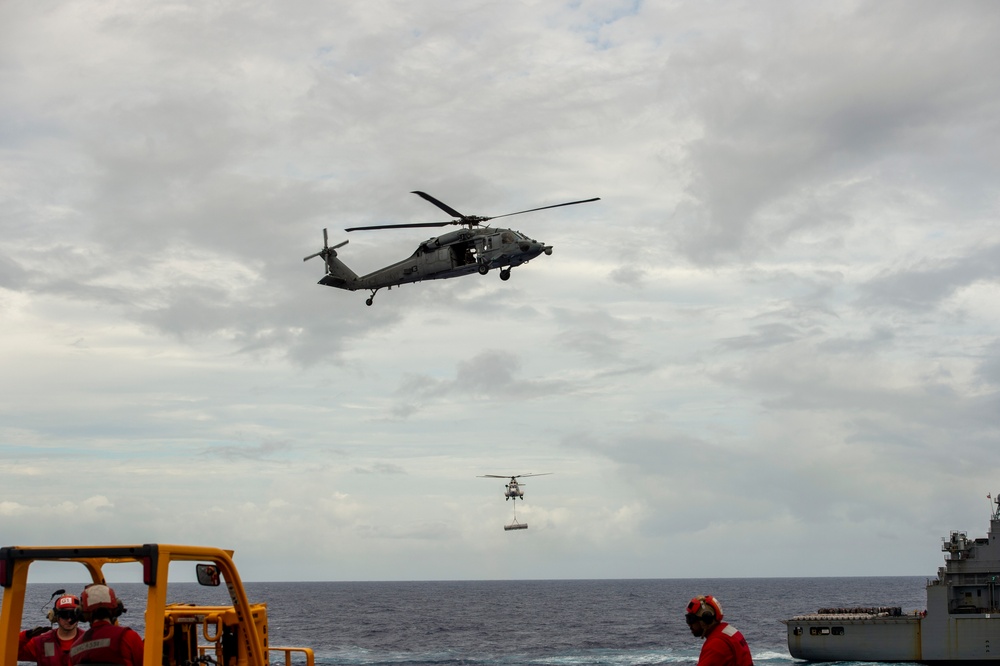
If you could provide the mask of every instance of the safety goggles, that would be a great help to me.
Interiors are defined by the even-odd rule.
[[[59,619],[75,622],[79,620],[75,611],[60,611],[56,614]]]

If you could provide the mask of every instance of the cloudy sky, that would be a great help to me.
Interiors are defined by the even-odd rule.
[[[986,535],[990,494],[1000,491],[1000,196],[1000,7],[988,2],[639,2],[635,0],[176,2],[7,0],[0,8],[0,545],[166,542],[231,547],[249,580],[358,580],[907,575],[934,575],[948,530]],[[344,227],[448,219],[410,191],[422,189],[467,214],[494,215],[594,196],[601,201],[507,218],[501,222],[555,247],[502,282],[496,272],[381,291],[375,299],[318,285],[323,262],[301,260],[321,247],[324,226],[359,275],[404,258],[434,229],[344,233]],[[504,532],[515,513],[500,480],[477,475],[538,473],[515,510],[528,531]]]

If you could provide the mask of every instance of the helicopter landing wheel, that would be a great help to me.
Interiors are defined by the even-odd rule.
[[[366,305],[368,306],[372,306],[373,304],[373,299],[374,298],[370,297],[366,299]]]
[[[500,279],[504,281],[510,280],[509,279],[511,275],[510,269],[503,269],[500,273]]]
[[[485,264],[480,264],[478,267],[478,271],[480,275],[486,275],[489,271],[489,266]]]

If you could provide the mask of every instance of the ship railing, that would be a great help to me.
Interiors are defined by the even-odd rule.
[[[1000,584],[1000,573],[994,572],[970,572],[966,573],[954,574],[950,577],[952,586],[978,585]]]
[[[270,658],[270,664],[275,665],[274,653],[282,653],[284,656],[284,666],[293,666],[293,654],[300,654],[305,656],[305,666],[314,666],[314,654],[312,648],[292,647],[267,647]],[[296,663],[300,664],[302,663],[296,660]]]
[[[830,608],[820,608],[816,613],[822,615],[856,615],[879,616],[899,616],[903,615],[901,607],[894,607],[879,606],[875,607],[852,607]]]
[[[315,666],[314,652],[311,648],[299,647],[267,647],[268,659],[269,663],[273,666],[281,666],[276,658],[280,656],[284,666]],[[216,645],[198,645],[199,656],[203,658],[214,655],[216,649]],[[294,659],[295,655],[298,655],[304,659]]]

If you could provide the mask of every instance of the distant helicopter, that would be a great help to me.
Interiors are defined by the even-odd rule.
[[[523,501],[524,492],[522,487],[524,484],[517,481],[518,478],[525,478],[546,475],[550,475],[553,473],[542,473],[538,474],[531,474],[513,475],[509,476],[510,481],[505,486],[505,501],[512,499],[516,501],[519,497]],[[480,476],[477,478],[508,478],[508,475],[493,475],[489,474]]]
[[[457,219],[443,222],[377,225],[347,228],[346,232],[398,228],[442,227],[448,225],[461,225],[465,228],[431,238],[421,243],[410,257],[363,276],[358,276],[337,257],[337,249],[347,244],[347,240],[332,247],[328,246],[327,228],[323,230],[324,244],[322,250],[304,258],[303,262],[318,256],[325,260],[326,274],[317,284],[353,291],[366,288],[372,292],[365,302],[371,307],[376,292],[381,288],[434,279],[446,279],[476,273],[486,275],[491,268],[499,268],[501,280],[509,280],[511,268],[526,263],[541,254],[551,255],[553,246],[534,240],[515,230],[482,226],[488,220],[558,207],[598,201],[600,197],[546,206],[490,217],[462,214],[425,192],[413,191],[420,196]]]

